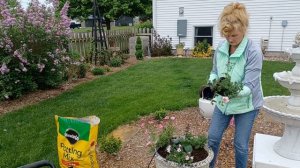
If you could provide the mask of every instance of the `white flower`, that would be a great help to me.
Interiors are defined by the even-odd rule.
[[[189,158],[192,160],[195,158],[192,156]]]
[[[171,145],[168,145],[166,149],[166,150],[169,154],[171,151]]]
[[[230,101],[229,97],[225,96],[223,98],[222,96],[222,100],[224,103],[228,103]]]
[[[181,152],[182,151],[180,147],[178,149],[177,147],[177,152]]]
[[[189,160],[190,158],[187,154],[185,157],[185,160]]]

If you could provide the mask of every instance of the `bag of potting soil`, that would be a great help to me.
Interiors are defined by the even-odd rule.
[[[57,144],[59,160],[59,164],[61,168],[99,168],[97,161],[96,153],[96,149],[98,130],[98,126],[100,122],[99,118],[95,116],[90,116],[82,118],[62,117],[56,115],[55,118],[57,129]]]

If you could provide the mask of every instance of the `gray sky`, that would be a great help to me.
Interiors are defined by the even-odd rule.
[[[21,4],[22,7],[27,8],[28,7],[28,3],[32,0],[18,0]],[[40,3],[44,3],[47,1],[45,0],[39,0]]]

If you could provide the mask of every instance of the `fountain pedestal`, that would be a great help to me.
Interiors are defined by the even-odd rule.
[[[252,167],[255,168],[299,168],[300,166],[300,161],[299,161],[288,159],[277,154],[273,149],[273,147],[278,140],[280,140],[280,137],[262,134],[257,133],[254,138],[253,159],[253,163]]]
[[[285,129],[282,137],[275,138],[268,135],[264,135],[265,137],[260,136],[256,137],[254,147],[255,151],[256,150],[253,154],[253,164],[255,168],[259,168],[259,164],[257,160],[261,159],[265,162],[270,162],[270,160],[274,160],[272,162],[280,163],[280,164],[271,166],[269,163],[269,167],[294,167],[300,168],[300,48],[293,48],[291,57],[296,63],[295,67],[290,71],[276,72],[273,76],[279,83],[282,87],[288,88],[291,93],[291,96],[269,96],[264,98],[263,110],[268,117],[274,120],[285,124]],[[263,153],[269,150],[269,154]],[[292,163],[288,166],[287,163]],[[272,149],[269,148],[271,144]],[[263,168],[267,168],[266,166]]]

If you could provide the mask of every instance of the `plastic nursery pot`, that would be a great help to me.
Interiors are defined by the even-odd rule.
[[[204,117],[210,119],[212,118],[212,115],[215,107],[215,103],[212,103],[211,100],[203,99],[204,98],[199,98],[199,104],[200,114]]]

